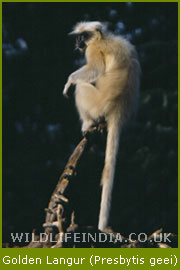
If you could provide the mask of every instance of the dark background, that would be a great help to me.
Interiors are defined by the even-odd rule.
[[[78,21],[87,20],[98,20],[108,22],[111,30],[128,38],[137,48],[142,69],[141,90],[138,115],[135,121],[124,130],[121,141],[114,188],[110,223],[114,230],[124,234],[144,232],[149,234],[162,226],[165,231],[177,232],[177,111],[178,107],[177,70],[177,3],[3,3],[3,242],[11,242],[10,232],[32,232],[33,227],[42,232],[41,226],[45,218],[44,208],[47,207],[50,196],[64,167],[69,156],[81,138],[80,125],[74,103],[73,95],[68,101],[62,95],[63,87],[69,74],[78,68],[83,58],[74,49],[74,44],[67,34]],[[75,193],[75,204],[78,222],[82,224],[97,225],[100,196],[99,180],[103,162],[102,151],[90,151],[85,160],[79,178],[81,182]]]

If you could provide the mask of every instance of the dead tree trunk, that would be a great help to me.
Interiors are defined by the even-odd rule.
[[[106,127],[105,123],[100,123],[100,124],[89,129],[86,133],[83,138],[77,146],[70,157],[62,174],[50,199],[49,203],[48,208],[45,209],[46,213],[45,223],[43,225],[46,235],[51,237],[47,237],[47,241],[45,241],[41,247],[62,247],[63,243],[62,239],[58,239],[57,229],[61,236],[68,230],[74,231],[77,226],[74,220],[75,213],[69,197],[68,199],[67,194],[66,194],[71,182],[75,178],[76,174],[76,170],[77,166],[80,161],[82,154],[86,151],[88,144],[92,144],[96,139],[99,133],[103,133],[105,131]],[[57,241],[56,245],[52,246],[51,239]],[[33,247],[31,242],[28,247]]]
[[[77,176],[76,169],[80,162],[81,157],[86,150],[88,145],[92,144],[96,141],[97,135],[104,132],[106,128],[105,123],[100,123],[98,126],[90,128],[83,138],[77,146],[74,151],[70,157],[64,170],[62,174],[50,199],[49,203],[48,208],[45,209],[46,213],[45,223],[43,224],[44,230],[46,236],[44,241],[31,242],[26,248],[48,248],[77,247],[77,244],[70,240],[67,244],[64,240],[64,236],[66,232],[71,232],[72,234],[76,232],[87,232],[93,234],[101,232],[97,228],[89,227],[79,227],[75,222],[75,214],[71,200],[68,196],[67,192],[75,178]],[[104,232],[107,236],[107,244],[105,243],[88,243],[89,247],[109,247],[132,248],[137,248],[135,247],[144,248],[151,247],[164,248],[177,247],[177,236],[173,234],[168,234],[172,241],[172,246],[165,243],[157,241],[153,241],[160,238],[163,229],[159,229],[147,238],[147,240],[142,242],[129,239],[122,236],[121,241],[116,241],[116,237],[118,233],[116,233],[111,230],[107,230]],[[111,236],[111,241],[108,242],[110,236],[113,232],[113,239]]]

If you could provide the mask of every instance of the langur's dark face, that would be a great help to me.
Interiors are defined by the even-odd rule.
[[[91,39],[92,35],[93,35],[92,32],[88,31],[85,31],[76,35],[76,48],[82,51],[84,51],[85,50],[87,46],[87,42]]]

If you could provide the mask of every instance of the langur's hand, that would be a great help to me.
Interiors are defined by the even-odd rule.
[[[67,99],[68,97],[68,90],[72,83],[69,79],[65,85],[63,92],[63,94]]]

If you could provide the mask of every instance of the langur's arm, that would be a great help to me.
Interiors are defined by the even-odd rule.
[[[72,84],[76,84],[78,80],[80,80],[89,83],[95,82],[98,78],[103,73],[105,68],[104,66],[104,62],[102,57],[100,54],[95,56],[97,57],[92,61],[90,58],[90,60],[87,64],[71,74],[68,78],[68,80],[66,84],[65,85],[63,93],[66,97],[67,95],[68,89],[71,85]]]

